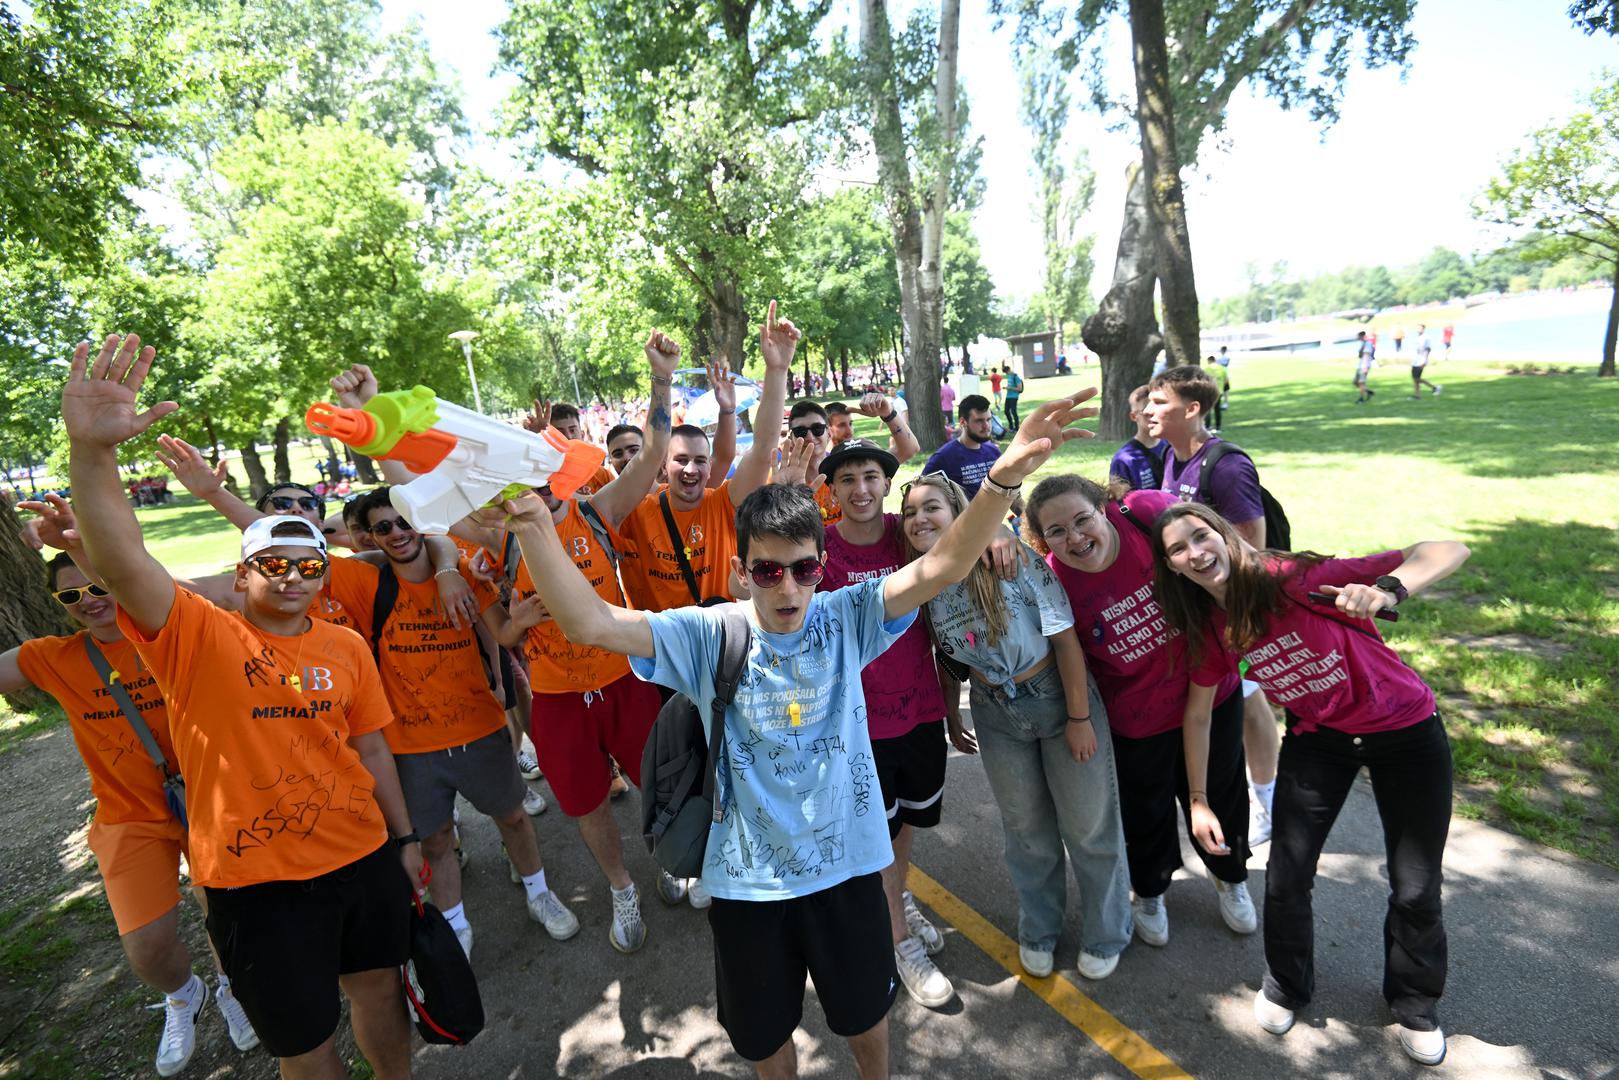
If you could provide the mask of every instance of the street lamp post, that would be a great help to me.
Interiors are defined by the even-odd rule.
[[[480,336],[479,332],[470,330],[460,330],[447,335],[452,339],[461,343],[474,400],[475,410],[482,414],[481,398],[472,361],[472,342]]]

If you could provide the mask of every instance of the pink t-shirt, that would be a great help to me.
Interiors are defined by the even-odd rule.
[[[954,413],[956,394],[955,389],[947,383],[941,381],[940,389],[941,410],[946,413]]]
[[[1294,730],[1305,733],[1322,726],[1353,735],[1396,730],[1425,720],[1437,710],[1433,690],[1382,641],[1369,621],[1347,625],[1347,616],[1308,601],[1307,594],[1325,585],[1369,584],[1402,564],[1403,554],[1397,550],[1356,558],[1327,560],[1292,577],[1283,588],[1289,598],[1283,610],[1271,615],[1266,631],[1243,656],[1250,664],[1246,677],[1262,686],[1270,699],[1289,710],[1297,719]],[[1240,656],[1224,644],[1226,613],[1216,608],[1207,640],[1208,654],[1192,677],[1201,686],[1222,680],[1235,670]],[[1278,562],[1273,568],[1280,574],[1291,573],[1296,564]]]
[[[864,669],[861,675],[871,739],[891,739],[904,735],[921,723],[940,720],[946,712],[931,643],[922,619],[918,618],[882,656]],[[899,515],[885,514],[883,539],[872,545],[853,545],[843,539],[836,524],[826,528],[827,572],[819,587],[823,591],[886,577],[906,562]]]
[[[1184,647],[1178,632],[1168,626],[1153,595],[1153,558],[1149,537],[1121,513],[1117,503],[1109,502],[1105,511],[1119,538],[1119,553],[1111,567],[1099,573],[1087,573],[1067,567],[1052,555],[1047,560],[1069,597],[1079,638],[1107,709],[1109,727],[1115,735],[1145,739],[1181,727],[1189,686]],[[1132,517],[1149,525],[1160,511],[1179,500],[1166,492],[1145,490],[1128,493],[1124,499]],[[1234,673],[1220,683],[1217,700],[1222,702],[1238,685]]]

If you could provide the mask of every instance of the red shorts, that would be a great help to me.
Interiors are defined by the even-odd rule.
[[[607,797],[611,780],[609,757],[616,761],[629,781],[639,787],[641,762],[645,744],[662,703],[656,688],[628,673],[600,690],[583,693],[533,693],[530,735],[543,773],[565,815],[578,818],[596,809]]]

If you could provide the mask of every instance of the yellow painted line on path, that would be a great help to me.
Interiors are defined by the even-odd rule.
[[[1065,979],[1055,975],[1036,979],[1022,971],[1017,943],[938,882],[914,865],[909,868],[907,883],[912,893],[960,931],[963,935],[1043,1001],[1136,1076],[1148,1080],[1192,1080],[1189,1073]]]

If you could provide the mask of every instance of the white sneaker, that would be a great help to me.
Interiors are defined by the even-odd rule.
[[[544,813],[548,807],[547,801],[539,791],[529,788],[525,792],[523,799],[523,811],[530,816],[537,816]]]
[[[540,779],[541,771],[536,759],[533,755],[525,751],[519,751],[516,756],[518,767],[524,779],[532,781]]]
[[[459,943],[469,963],[470,962],[473,945],[473,931],[471,926],[468,924],[460,928],[452,928]]]
[[[925,946],[917,937],[908,937],[894,948],[897,970],[906,989],[919,1004],[931,1008],[943,1005],[953,997],[954,991],[950,980],[941,973],[927,954]]]
[[[1402,1048],[1409,1057],[1421,1064],[1432,1066],[1440,1064],[1445,1058],[1447,1051],[1447,1043],[1443,1030],[1436,1027],[1433,1031],[1419,1031],[1400,1024],[1398,1033]]]
[[[1105,979],[1112,974],[1119,964],[1120,954],[1105,958],[1099,957],[1082,950],[1080,954],[1077,969],[1081,976],[1092,981],[1099,981]]]
[[[252,1049],[258,1045],[260,1040],[240,1004],[234,997],[228,985],[217,983],[215,991],[215,1001],[219,1011],[226,1021],[230,1038],[237,1049],[244,1052]]]
[[[647,935],[647,929],[641,916],[637,891],[632,883],[623,893],[610,889],[613,911],[613,918],[609,933],[610,943],[615,950],[626,954],[635,952],[644,945]]]
[[[1261,987],[1254,1000],[1254,1013],[1256,1021],[1262,1029],[1274,1035],[1283,1035],[1293,1026],[1295,1019],[1294,1011],[1271,1001]]]
[[[687,898],[692,908],[701,910],[709,907],[712,902],[712,897],[700,878],[687,879]]]
[[[542,924],[553,939],[560,941],[569,939],[578,933],[580,926],[577,918],[560,900],[552,890],[548,890],[526,901],[530,917]]]
[[[1132,900],[1132,909],[1135,933],[1144,943],[1157,947],[1165,946],[1169,939],[1169,930],[1165,898],[1161,895],[1156,897],[1137,897]]]
[[[1238,934],[1252,934],[1257,930],[1258,924],[1256,910],[1245,883],[1226,883],[1215,877],[1213,881],[1218,894],[1220,914],[1228,927]]]
[[[909,934],[922,941],[929,956],[937,955],[944,948],[945,940],[941,932],[920,912],[910,891],[906,890],[902,892],[904,916]]]
[[[676,906],[686,899],[688,892],[685,880],[676,878],[666,871],[660,870],[656,885],[656,891],[660,900],[668,906]]]
[[[189,1004],[177,998],[167,997],[161,1007],[165,1014],[164,1028],[155,1060],[156,1071],[160,1076],[167,1077],[175,1075],[187,1065],[195,1050],[195,1024],[208,999],[207,985],[199,979],[200,988]]]
[[[1043,978],[1051,975],[1054,967],[1053,952],[1035,949],[1020,943],[1019,950],[1019,957],[1020,963],[1026,974],[1036,978]]]
[[[1271,815],[1258,800],[1250,795],[1249,804],[1249,820],[1247,838],[1251,848],[1270,841],[1272,832],[1272,820]]]

